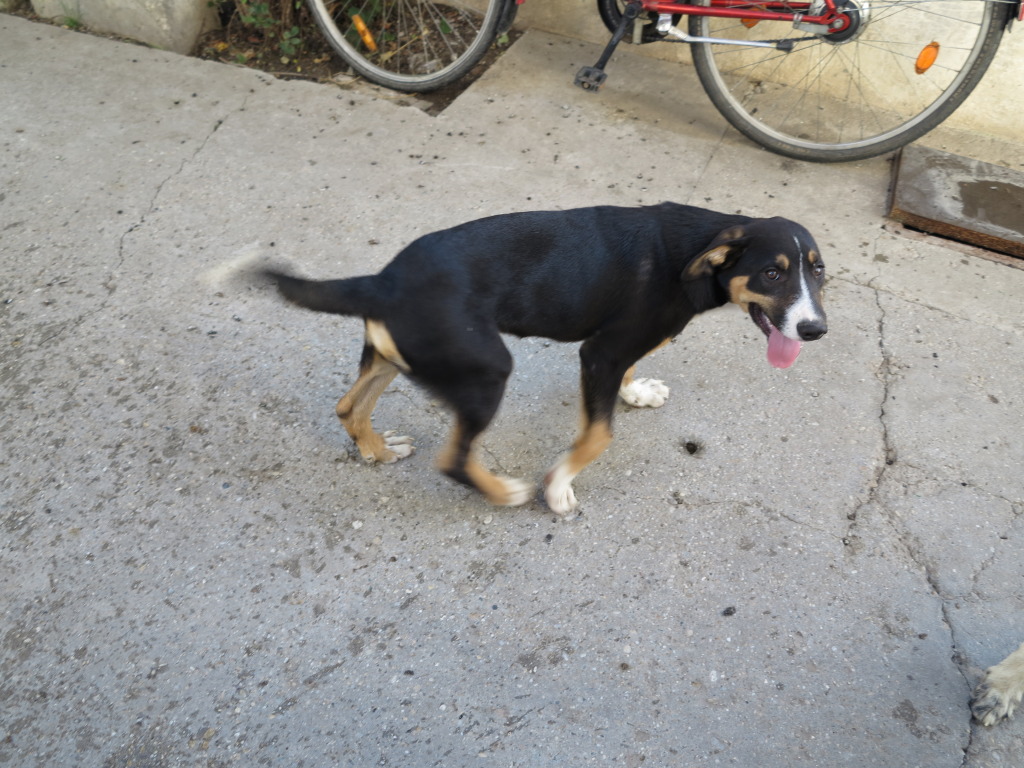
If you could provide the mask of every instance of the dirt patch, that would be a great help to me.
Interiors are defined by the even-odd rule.
[[[302,43],[293,50],[282,52],[282,36],[271,31],[264,33],[240,23],[237,11],[226,18],[222,15],[222,28],[203,37],[194,54],[200,58],[251,67],[283,79],[304,79],[344,88],[374,86],[355,74],[327,43],[316,24],[302,7],[293,27]],[[400,98],[404,97],[431,115],[439,114],[487,70],[522,33],[513,28],[495,43],[480,62],[455,84],[427,93],[403,94],[385,89],[379,89]]]
[[[307,80],[345,89],[373,88],[390,98],[407,100],[429,114],[438,115],[486,71],[522,33],[514,28],[499,39],[477,65],[456,83],[429,93],[402,94],[375,86],[354,74],[328,44],[304,5],[281,4],[277,15],[254,18],[251,12],[254,4],[233,0],[217,3],[221,28],[202,36],[192,55],[201,59],[257,69],[277,78]],[[85,26],[70,19],[44,19],[32,13],[29,6],[11,13],[23,18],[139,45],[144,44],[115,35],[94,32]]]

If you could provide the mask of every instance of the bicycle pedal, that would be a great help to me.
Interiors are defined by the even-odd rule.
[[[576,73],[574,84],[577,86],[590,91],[597,91],[607,78],[607,74],[600,68],[589,66],[584,66]]]

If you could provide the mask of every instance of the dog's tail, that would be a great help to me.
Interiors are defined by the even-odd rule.
[[[352,316],[373,317],[380,312],[386,298],[388,281],[377,276],[366,276],[324,281],[308,280],[295,276],[291,266],[287,261],[269,258],[257,242],[239,249],[231,259],[208,269],[199,276],[201,281],[210,287],[222,290],[232,287],[262,287],[275,284],[283,297],[294,304],[316,311]]]
[[[351,316],[372,316],[381,310],[382,298],[378,276],[373,275],[320,281],[297,277],[277,267],[269,267],[258,270],[257,275],[263,281],[275,283],[280,294],[289,302],[314,311]]]

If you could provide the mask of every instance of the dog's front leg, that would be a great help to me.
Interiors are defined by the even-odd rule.
[[[662,381],[648,378],[634,378],[635,365],[628,369],[622,379],[618,393],[619,397],[630,406],[655,408],[660,407],[665,403],[670,393],[669,387],[665,385]],[[670,342],[672,338],[667,338],[647,354],[651,354]]]
[[[571,484],[579,472],[600,455],[612,441],[612,415],[617,391],[624,372],[608,360],[593,340],[587,340],[580,349],[581,363],[581,383],[583,407],[583,422],[581,431],[571,451],[564,455],[545,476],[545,498],[550,508],[559,515],[568,516],[577,506],[577,500]]]
[[[618,394],[621,399],[630,406],[656,408],[661,407],[666,401],[670,393],[669,387],[659,380],[647,378],[634,378],[635,365],[629,369],[623,378],[619,388]]]
[[[613,440],[609,421],[598,421],[587,424],[576,441],[573,450],[563,456],[548,473],[545,478],[545,498],[550,508],[559,515],[567,516],[576,508],[578,503],[571,484],[580,471],[601,454]]]

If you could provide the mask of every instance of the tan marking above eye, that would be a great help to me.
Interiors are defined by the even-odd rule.
[[[776,266],[783,271],[788,271],[790,266],[790,262],[788,257],[780,253],[776,258]]]
[[[814,265],[818,263],[820,259],[818,252],[812,249],[808,253],[808,260],[811,265]]]

